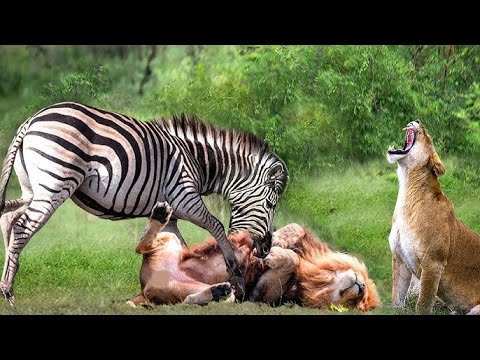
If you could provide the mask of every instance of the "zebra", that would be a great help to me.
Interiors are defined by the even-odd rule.
[[[208,211],[201,196],[216,193],[222,195],[231,206],[230,232],[248,229],[252,235],[255,255],[261,258],[267,255],[271,246],[274,213],[279,197],[285,190],[288,180],[288,171],[285,162],[268,148],[267,142],[252,134],[217,128],[193,116],[174,116],[169,120],[140,121],[128,116],[73,102],[65,102],[52,105],[39,111],[20,126],[6,154],[0,186],[0,223],[6,250],[4,267],[0,287],[5,298],[13,305],[14,300],[13,283],[19,264],[20,253],[33,235],[43,226],[58,207],[69,198],[82,209],[101,218],[113,220],[147,217],[155,203],[168,200],[174,211],[169,227],[164,230],[173,232],[185,243],[177,227],[177,219],[186,220],[209,231],[217,241],[222,251],[234,285],[240,294],[244,293],[243,277],[221,222]],[[16,173],[22,190],[21,199],[5,201],[5,192],[13,167]]]

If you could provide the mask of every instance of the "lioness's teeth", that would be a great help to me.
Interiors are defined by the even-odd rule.
[[[390,146],[388,150],[394,150],[394,146]]]

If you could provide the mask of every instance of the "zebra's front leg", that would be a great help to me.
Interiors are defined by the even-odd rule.
[[[198,194],[189,193],[190,197],[186,197],[182,199],[167,200],[173,207],[175,216],[188,221],[208,231],[216,240],[223,254],[227,268],[230,274],[230,278],[229,282],[236,288],[236,294],[239,298],[243,299],[245,291],[245,284],[243,275],[241,271],[232,246],[227,239],[222,223],[211,214]],[[183,203],[195,205],[186,207],[182,205]]]

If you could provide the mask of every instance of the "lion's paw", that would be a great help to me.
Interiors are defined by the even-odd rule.
[[[162,223],[164,223],[168,222],[173,212],[173,210],[171,206],[166,202],[157,202],[153,208],[152,211],[151,218],[158,221]]]
[[[210,289],[210,290],[212,294],[212,301],[217,301],[225,300],[230,303],[229,299],[233,296],[233,300],[235,298],[234,295],[234,291],[232,285],[228,282],[223,282],[225,283],[221,283],[213,285]]]
[[[135,308],[137,307],[133,301],[129,300],[126,302],[126,305],[131,306],[129,307]]]
[[[264,260],[265,265],[272,269],[277,269],[281,267],[291,266],[295,265],[298,261],[298,255],[293,251],[289,249],[285,249],[280,247],[272,247],[270,252],[268,256]]]

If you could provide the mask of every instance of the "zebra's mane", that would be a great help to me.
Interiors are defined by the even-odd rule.
[[[218,140],[223,139],[223,143],[230,142],[230,150],[237,151],[240,147],[244,148],[248,147],[250,149],[249,153],[263,156],[268,150],[268,143],[261,138],[253,134],[234,130],[224,129],[210,124],[195,116],[186,115],[182,113],[181,116],[173,115],[172,119],[166,119],[156,120],[156,124],[166,131],[185,140],[194,141],[194,133],[197,141],[211,146],[218,145]]]

